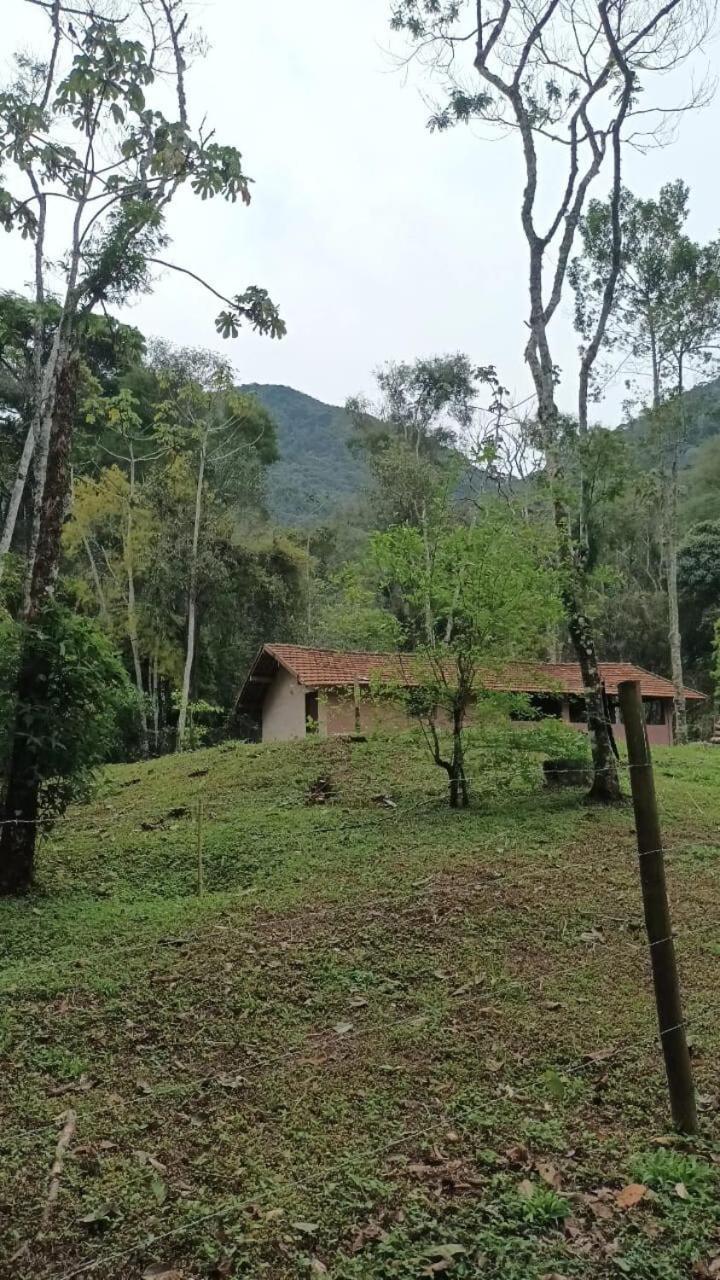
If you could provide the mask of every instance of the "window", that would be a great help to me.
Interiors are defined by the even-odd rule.
[[[510,718],[516,721],[536,720],[543,717],[556,718],[562,718],[562,702],[559,696],[547,694],[534,694],[528,696],[527,701],[529,705],[529,711],[519,707],[511,711]]]
[[[643,704],[645,716],[645,720],[648,725],[661,725],[665,723],[665,700],[658,698],[643,698]]]
[[[667,723],[666,716],[666,704],[670,701],[662,698],[653,698],[643,697],[642,701],[645,721],[647,725],[662,725]],[[622,718],[618,707],[617,722],[622,724]]]
[[[585,723],[587,719],[587,711],[585,698],[581,696],[571,696],[569,699],[569,717],[571,722],[576,724]]]
[[[587,723],[587,710],[585,698],[580,695],[574,695],[569,698],[570,718],[571,723]],[[618,698],[614,695],[606,695],[607,718],[610,725],[620,724],[620,720]]]

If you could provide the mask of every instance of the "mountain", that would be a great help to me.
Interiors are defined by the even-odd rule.
[[[269,384],[247,384],[241,389],[256,396],[271,414],[276,424],[280,460],[270,467],[268,475],[268,504],[272,516],[281,524],[316,524],[330,516],[358,495],[368,480],[367,466],[348,447],[353,430],[350,418],[343,408],[326,404],[288,386]]]
[[[686,428],[686,443],[682,453],[685,464],[691,462],[695,451],[709,439],[720,434],[720,377],[704,383],[699,384],[684,392],[683,398]],[[646,423],[641,415],[623,428],[631,443],[642,444],[646,430]]]
[[[278,523],[286,525],[318,524],[335,514],[358,497],[369,481],[368,470],[363,458],[349,447],[353,431],[351,419],[342,407],[330,405],[288,386],[251,383],[241,389],[255,395],[272,415],[276,424],[280,460],[270,467],[268,474],[268,502],[270,513]],[[709,439],[720,434],[720,382],[719,378],[685,392],[688,432],[683,464],[691,464],[699,447]],[[645,426],[641,417],[621,429],[632,443],[641,444]]]

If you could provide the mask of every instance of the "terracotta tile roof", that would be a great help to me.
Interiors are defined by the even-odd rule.
[[[245,683],[238,702],[242,706],[259,699],[249,697],[254,682],[265,683],[278,663],[308,689],[339,687],[355,684],[368,684],[373,676],[397,681],[409,686],[417,683],[418,659],[385,653],[324,649],[285,644],[270,644],[263,647]],[[582,694],[582,681],[579,665],[572,663],[520,662],[512,661],[500,668],[486,671],[484,678],[486,687],[504,691],[535,693],[543,692],[571,694]],[[608,694],[616,694],[620,680],[639,679],[643,697],[673,698],[673,687],[671,681],[628,663],[601,663],[600,668]],[[686,688],[686,697],[702,701],[703,695]]]

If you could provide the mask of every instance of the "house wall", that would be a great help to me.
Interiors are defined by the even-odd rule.
[[[403,709],[386,701],[372,699],[364,690],[360,707],[360,724],[362,733],[371,733],[377,730],[405,730],[412,722]],[[321,732],[327,735],[345,735],[355,733],[355,719],[353,699],[350,692],[335,691],[321,696],[321,703],[325,708],[324,720],[321,712]],[[651,745],[672,745],[672,700],[663,700],[665,723],[647,725],[648,738]],[[562,718],[564,722],[581,732],[587,732],[587,724],[570,721],[570,700],[565,697],[562,701]],[[613,734],[618,743],[625,743],[625,728],[619,720],[613,726]],[[467,717],[467,723],[472,723],[472,714]]]
[[[372,699],[364,689],[360,697],[360,733],[369,734],[380,729],[397,731],[407,729],[411,722],[403,708],[382,699]],[[324,714],[320,718],[320,731],[326,735],[353,735],[356,731],[355,706],[352,692],[333,691],[321,694],[321,704],[324,708]]]
[[[306,737],[306,688],[287,672],[280,670],[268,688],[262,711],[262,742],[295,740]],[[352,690],[329,690],[320,692],[318,703],[318,731],[320,736],[353,735],[356,731],[355,705]],[[379,730],[396,731],[407,729],[412,722],[403,708],[383,699],[375,699],[363,688],[360,697],[360,733],[369,734]],[[648,738],[651,745],[672,745],[672,700],[663,700],[665,723],[647,725]],[[588,732],[585,723],[571,722],[569,700],[565,697],[562,701],[562,720],[581,732]],[[625,727],[619,722],[613,725],[614,738],[620,743],[625,743]]]
[[[672,708],[672,699],[661,699],[664,716],[664,722],[660,724],[646,724],[648,740],[650,745],[673,745]],[[569,699],[565,698],[562,701],[562,719],[572,727],[582,732],[587,732],[587,725],[582,722],[571,722],[570,717],[570,706]],[[626,742],[625,728],[619,718],[619,711],[616,720],[612,726],[615,742],[622,743]]]
[[[293,676],[281,669],[268,687],[262,707],[262,742],[283,741],[304,738],[306,733],[305,700],[306,690]]]

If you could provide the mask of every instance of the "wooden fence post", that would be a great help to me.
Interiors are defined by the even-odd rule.
[[[645,723],[639,681],[629,680],[618,683],[618,690],[627,743],[631,786],[636,826],[640,876],[645,920],[649,944],[659,1030],[667,1077],[673,1122],[680,1131],[690,1134],[698,1132],[693,1079],[684,1022],[665,876],[664,858],[651,758]]]

